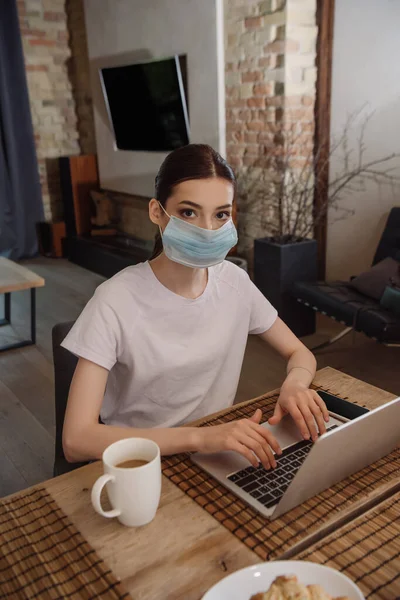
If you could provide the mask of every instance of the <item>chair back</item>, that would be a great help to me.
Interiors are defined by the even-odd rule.
[[[54,476],[60,475],[82,466],[87,463],[68,463],[64,455],[62,441],[62,435],[64,419],[70,386],[78,360],[78,358],[60,345],[69,332],[75,322],[66,322],[54,326],[52,332],[53,357],[55,381],[55,414],[56,428],[55,449]]]
[[[373,265],[374,265],[388,257],[395,258],[400,261],[400,207],[393,207],[390,212],[373,260]]]

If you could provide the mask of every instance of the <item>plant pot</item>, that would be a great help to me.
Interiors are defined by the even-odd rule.
[[[263,294],[277,310],[280,317],[298,337],[309,335],[315,333],[315,312],[310,308],[299,303],[291,293],[294,283],[300,281],[317,281],[317,241],[306,239],[296,243],[280,244],[267,237],[254,240],[254,283]]]
[[[241,268],[247,272],[248,270],[248,265],[247,261],[243,258],[238,257],[234,256],[227,256],[225,260],[231,262],[237,266]]]

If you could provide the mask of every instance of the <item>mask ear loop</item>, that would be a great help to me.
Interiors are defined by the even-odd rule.
[[[170,215],[167,212],[159,200],[158,203],[161,208],[165,214],[169,219],[171,219]],[[161,238],[163,238],[163,233],[161,229],[160,225],[158,225]]]
[[[162,204],[158,201],[159,205],[163,211],[168,217],[168,218],[172,218],[170,216],[165,209]]]

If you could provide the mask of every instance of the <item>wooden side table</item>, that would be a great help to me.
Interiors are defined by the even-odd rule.
[[[42,287],[46,284],[44,279],[28,269],[4,257],[0,257],[0,294],[4,294],[5,298],[4,311],[4,318],[0,320],[0,326],[11,325],[11,293],[17,291],[30,290],[30,308],[31,334],[30,339],[21,341],[6,345],[0,346],[0,352],[36,344],[36,287]]]

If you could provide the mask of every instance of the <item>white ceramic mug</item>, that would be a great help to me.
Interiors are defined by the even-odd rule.
[[[161,491],[161,471],[160,450],[157,444],[150,440],[139,438],[129,438],[112,443],[104,452],[102,457],[104,470],[104,474],[97,480],[92,489],[91,498],[93,506],[97,513],[108,518],[117,517],[122,524],[131,527],[146,525],[154,518],[159,504]],[[109,499],[113,509],[108,511],[103,511],[100,498],[102,490],[106,484]],[[115,465],[131,459],[148,461],[146,465],[132,468],[122,468]]]

